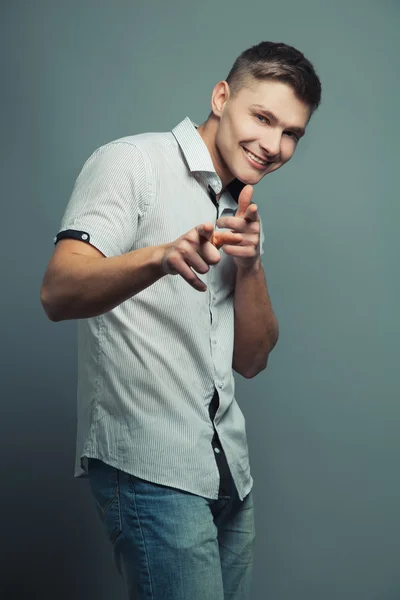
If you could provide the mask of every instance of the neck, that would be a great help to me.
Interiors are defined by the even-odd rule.
[[[197,130],[202,138],[208,149],[216,172],[221,180],[223,189],[234,179],[228,168],[224,162],[216,144],[216,139],[219,123],[219,119],[215,115],[211,114],[206,121],[199,126]]]

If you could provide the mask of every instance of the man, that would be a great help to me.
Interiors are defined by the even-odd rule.
[[[78,319],[79,354],[77,463],[75,477],[88,476],[92,493],[130,598],[161,600],[240,600],[249,599],[255,534],[249,463],[244,418],[234,396],[233,370],[250,379],[263,370],[278,338],[278,325],[272,310],[261,260],[263,235],[256,204],[251,203],[255,183],[290,160],[312,114],[320,102],[321,85],[312,65],[298,50],[281,43],[262,42],[239,56],[226,80],[218,83],[213,90],[211,114],[198,128],[187,118],[168,133],[149,133],[122,138],[95,150],[79,175],[55,241],[56,247],[43,280],[41,299],[50,320]]]

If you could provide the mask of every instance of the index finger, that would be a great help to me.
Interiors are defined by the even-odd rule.
[[[244,237],[239,233],[228,231],[218,231],[213,234],[212,238],[212,242],[215,247],[219,249],[226,244],[229,245],[236,245],[241,243]]]
[[[245,214],[243,216],[244,219],[248,221],[257,221],[259,218],[258,212],[258,208],[256,204],[251,204],[247,209]]]

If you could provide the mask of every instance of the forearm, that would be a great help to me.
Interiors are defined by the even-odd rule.
[[[118,256],[100,258],[75,254],[70,254],[61,258],[46,272],[41,289],[41,301],[48,317],[53,321],[57,321],[93,317],[107,312],[154,283],[164,275],[161,268],[161,261],[162,253],[161,246],[153,246],[137,250]]]
[[[260,259],[252,270],[248,270],[238,267],[236,279],[234,307],[235,312],[233,369],[248,378],[253,377],[266,367],[269,354],[277,342],[279,333],[277,321],[273,312],[269,296],[263,268]]]

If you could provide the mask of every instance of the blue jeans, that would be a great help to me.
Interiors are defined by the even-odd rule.
[[[89,459],[89,482],[96,506],[112,546],[117,569],[125,582],[129,600],[249,600],[250,596],[255,534],[252,493],[241,502],[232,479],[232,492],[230,496],[213,500],[173,488],[148,482],[110,466],[97,459]]]

